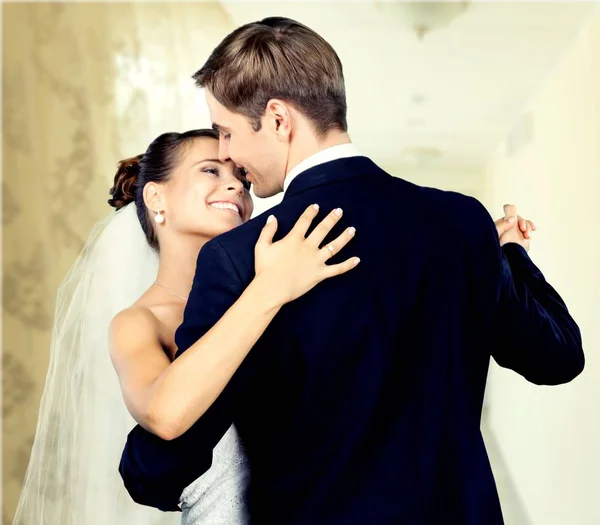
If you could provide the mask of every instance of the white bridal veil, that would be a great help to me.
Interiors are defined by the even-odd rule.
[[[121,452],[128,433],[135,424],[122,399],[118,381],[109,356],[108,333],[110,321],[118,312],[134,303],[152,283],[156,276],[158,260],[154,251],[147,245],[133,202],[96,225],[77,260],[63,281],[58,293],[48,373],[41,403],[35,441],[13,525],[173,525],[180,522],[180,513],[165,513],[135,504],[124,489],[118,470]]]

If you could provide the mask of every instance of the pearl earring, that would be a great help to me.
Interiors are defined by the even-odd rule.
[[[154,219],[157,224],[161,224],[164,223],[165,219],[160,210],[158,211],[157,211],[155,216]]]

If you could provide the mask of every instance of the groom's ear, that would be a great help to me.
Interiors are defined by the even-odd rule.
[[[267,104],[265,114],[265,120],[269,130],[275,134],[280,141],[288,141],[291,132],[292,116],[291,109],[287,103],[278,99],[271,99]]]

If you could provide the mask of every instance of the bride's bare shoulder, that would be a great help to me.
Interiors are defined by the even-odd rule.
[[[166,302],[149,290],[143,295],[130,307],[125,309],[117,314],[113,319],[111,325],[111,333],[113,328],[120,330],[131,331],[148,330],[158,336],[164,332],[164,326],[169,318],[169,313],[172,308],[171,304]]]
[[[152,328],[158,329],[159,322],[155,315],[150,307],[136,304],[119,312],[113,319],[111,324],[111,328],[114,327],[121,329],[125,329],[129,330],[141,326],[145,329]]]
[[[155,344],[160,342],[160,324],[151,309],[144,306],[135,305],[118,313],[112,320],[109,333],[110,339],[111,354],[117,354],[128,353],[140,345],[147,346],[150,342]]]

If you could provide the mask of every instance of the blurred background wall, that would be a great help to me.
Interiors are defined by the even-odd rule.
[[[113,211],[106,203],[118,160],[144,152],[151,139],[163,132],[192,128],[208,124],[197,107],[201,99],[190,78],[221,37],[232,27],[226,12],[218,4],[26,3],[3,5],[3,353],[3,482],[5,523],[11,523],[34,434],[38,406],[45,378],[57,287],[81,249],[94,223]]]
[[[600,486],[599,417],[598,368],[600,269],[599,157],[600,121],[600,20],[595,2],[506,2],[397,3],[372,0],[358,3],[225,2],[217,3],[87,3],[3,4],[3,500],[4,523],[10,523],[29,456],[46,370],[57,286],[78,254],[93,224],[112,211],[106,203],[117,161],[142,152],[159,133],[210,126],[204,100],[190,78],[221,39],[238,25],[272,15],[292,16],[317,30],[336,48],[344,65],[348,95],[350,134],[359,148],[391,173],[421,184],[459,191],[479,198],[497,218],[505,201],[517,204],[521,213],[539,224],[531,255],[565,299],[582,327],[588,368],[574,383],[557,388],[534,387],[513,373],[492,365],[483,427],[499,487],[507,525],[593,525],[600,522],[595,496]],[[257,202],[256,214],[278,202],[280,196]],[[377,200],[376,188],[367,200]]]
[[[565,300],[582,331],[586,353],[586,370],[576,381],[559,388],[539,388],[524,381],[519,376],[497,367],[493,368],[488,390],[490,428],[501,448],[509,470],[530,513],[532,523],[544,525],[600,524],[600,507],[596,503],[600,487],[600,352],[600,16],[596,15],[586,25],[528,104],[512,134],[521,136],[522,145],[511,144],[512,136],[500,146],[485,168],[488,185],[486,203],[494,210],[507,200],[517,202],[540,226],[535,238],[531,256]]]

